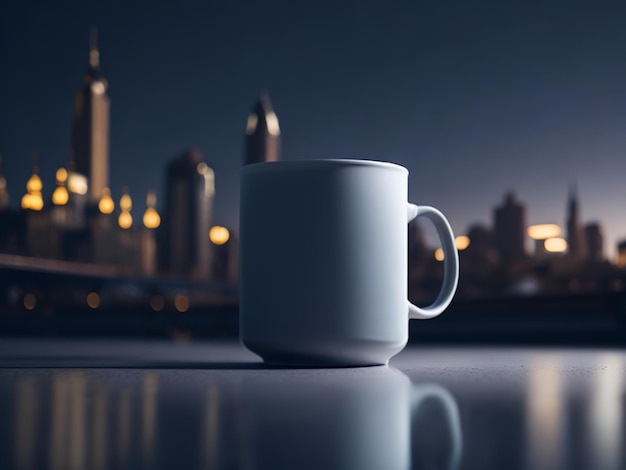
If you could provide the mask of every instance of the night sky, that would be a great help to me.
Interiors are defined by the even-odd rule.
[[[410,169],[410,200],[435,205],[448,215],[454,230],[462,234],[472,222],[492,223],[492,209],[510,189],[527,205],[529,223],[554,222],[564,226],[568,185],[577,180],[583,221],[600,220],[604,225],[609,253],[613,253],[616,239],[626,238],[626,2],[564,2],[438,1],[424,2],[271,2],[267,1],[175,2],[4,2],[0,9],[0,151],[13,205],[18,205],[30,173],[32,149],[38,149],[45,193],[50,195],[54,187],[53,172],[68,161],[74,95],[88,65],[89,25],[98,25],[101,68],[109,83],[111,106],[110,161],[112,195],[118,200],[123,186],[129,186],[137,214],[145,209],[145,193],[153,188],[162,193],[164,164],[190,146],[200,149],[216,173],[215,223],[238,226],[238,181],[246,119],[261,89],[268,90],[282,129],[283,159],[332,158],[367,158],[396,162]]]

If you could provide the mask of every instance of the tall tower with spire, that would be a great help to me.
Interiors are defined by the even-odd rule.
[[[262,91],[257,102],[248,117],[246,128],[245,147],[244,165],[260,162],[265,162],[276,161],[280,159],[280,149],[281,145],[280,130],[278,119],[274,111],[267,92]]]
[[[568,202],[567,219],[566,223],[567,231],[567,238],[569,255],[573,258],[578,259],[583,259],[586,255],[586,245],[584,237],[585,235],[583,227],[580,219],[578,199],[577,188],[576,184],[572,183],[570,187]]]
[[[99,200],[108,184],[109,113],[109,98],[107,92],[108,83],[101,73],[96,31],[93,27],[91,32],[89,66],[84,76],[83,82],[76,93],[72,135],[72,149],[75,165],[75,171],[87,177],[89,186],[89,195],[92,202]]]

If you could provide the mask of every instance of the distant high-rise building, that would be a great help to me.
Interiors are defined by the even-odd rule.
[[[620,267],[625,267],[626,265],[626,240],[622,240],[617,243],[617,260],[616,264]]]
[[[600,261],[604,259],[603,246],[603,232],[599,223],[590,223],[585,226],[584,230],[585,236],[587,257],[592,260],[596,261]]]
[[[209,277],[211,268],[211,250],[209,232],[211,223],[214,192],[214,172],[203,159],[199,150],[189,150],[171,162],[166,168],[165,183],[165,209],[161,226],[162,241],[161,264],[164,270],[175,275],[203,279]]]
[[[278,119],[273,109],[267,93],[262,92],[256,104],[248,117],[246,128],[246,135],[244,165],[260,162],[265,162],[276,161],[280,159],[280,148],[281,144],[280,133],[280,129]]]
[[[90,200],[94,202],[98,201],[102,195],[104,188],[108,186],[109,108],[109,98],[106,93],[108,85],[100,70],[99,52],[97,47],[95,29],[92,33],[89,66],[82,83],[76,94],[72,134],[72,148],[76,172],[84,175],[88,178]]]
[[[496,208],[494,212],[494,233],[495,243],[501,263],[506,266],[516,261],[526,258],[525,243],[526,215],[525,207],[522,204],[518,203],[513,193],[508,193],[502,206]]]
[[[566,224],[567,232],[568,252],[571,258],[581,259],[585,258],[586,252],[585,233],[580,220],[577,190],[575,184],[570,187],[568,203],[567,218]]]

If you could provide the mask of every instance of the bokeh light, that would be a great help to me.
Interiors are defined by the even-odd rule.
[[[230,237],[230,233],[226,227],[220,226],[213,226],[209,232],[209,237],[211,242],[216,245],[223,245],[229,241]]]
[[[37,303],[35,295],[31,293],[26,293],[28,294],[24,295],[23,302],[24,307],[28,310],[33,310],[36,306]]]
[[[536,225],[532,225],[528,227],[527,232],[529,237],[535,240],[544,240],[560,236],[561,230],[559,226],[555,224],[538,224]]]
[[[105,187],[101,198],[98,204],[98,208],[101,213],[107,215],[113,212],[115,208],[115,204],[111,196],[109,188]]]
[[[461,251],[467,249],[470,244],[470,238],[466,236],[457,236],[455,240],[456,248]]]
[[[176,310],[182,313],[182,312],[186,312],[189,308],[190,304],[189,299],[186,295],[182,294],[177,294],[174,299],[174,303]]]
[[[87,296],[86,300],[87,304],[90,308],[95,309],[99,307],[100,303],[100,299],[99,295],[95,292],[90,292]]]
[[[555,237],[544,240],[544,246],[545,250],[551,253],[562,253],[566,251],[568,246],[567,242],[565,239],[558,237]]]
[[[162,311],[165,305],[165,300],[163,296],[161,295],[152,295],[150,299],[150,305],[153,310],[157,312]]]

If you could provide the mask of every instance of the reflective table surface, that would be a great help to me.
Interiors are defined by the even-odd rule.
[[[83,340],[0,340],[0,468],[106,469],[111,468],[306,469],[490,469],[624,469],[624,381],[626,353],[615,350],[536,349],[445,347],[408,347],[385,367],[333,369],[289,369],[265,368],[257,357],[235,343]]]

